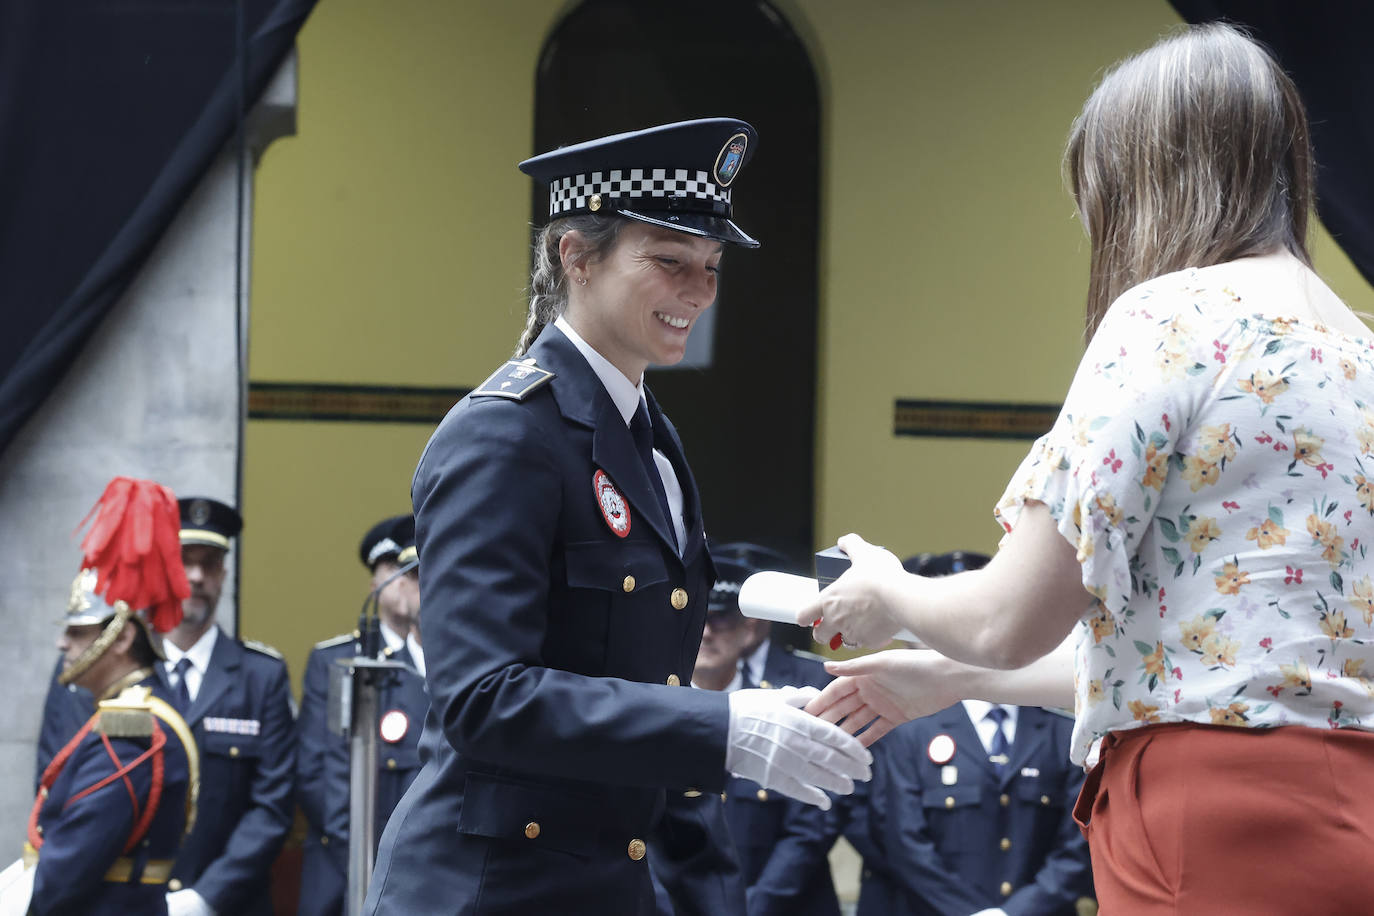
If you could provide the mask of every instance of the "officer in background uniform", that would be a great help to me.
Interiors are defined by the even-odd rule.
[[[269,872],[290,828],[294,813],[293,787],[296,734],[287,666],[278,652],[260,643],[232,638],[217,626],[214,615],[225,576],[224,560],[243,523],[238,513],[228,505],[206,498],[179,499],[182,557],[191,589],[182,623],[168,635],[167,660],[158,671],[185,707],[184,718],[195,734],[202,761],[201,816],[178,858],[169,887],[169,913],[198,915],[271,914]]]
[[[25,862],[34,868],[29,913],[165,914],[166,886],[179,845],[195,821],[199,766],[195,741],[153,668],[163,656],[161,632],[177,624],[187,586],[176,551],[177,510],[172,492],[151,482],[118,478],[106,492],[133,491],[149,500],[101,500],[87,541],[83,569],[73,583],[59,649],[63,652],[61,684],[76,684],[99,699],[98,708],[54,756],[41,775],[25,848]],[[143,554],[130,532],[136,527],[164,534]],[[121,562],[157,554],[151,564]]]
[[[370,588],[375,593],[383,645],[378,655],[408,666],[381,687],[378,700],[380,737],[376,791],[378,837],[399,799],[419,771],[418,742],[429,705],[422,672],[423,656],[419,641],[418,619],[419,603],[418,572],[413,570],[385,584],[390,577],[416,557],[413,515],[385,519],[370,529],[360,543],[359,557],[371,573]],[[350,760],[348,739],[329,730],[327,723],[329,673],[336,661],[356,657],[362,650],[357,630],[316,644],[307,663],[299,722],[300,743],[297,762],[298,799],[309,823],[302,870],[298,916],[338,916],[343,910],[347,879],[350,815]]]
[[[838,916],[839,906],[827,856],[837,837],[839,824],[835,814],[767,790],[752,780],[728,774],[723,795],[727,823],[746,887],[748,916]],[[710,594],[706,623],[692,681],[694,688],[729,691],[753,687],[822,686],[830,680],[821,661],[781,648],[770,652],[769,622],[744,618],[737,602],[742,581],[765,566],[773,568],[779,564],[765,549],[733,543],[722,548],[715,562],[718,577]],[[739,557],[752,557],[756,563],[741,563]]]
[[[875,761],[866,814],[868,834],[858,916],[1069,916],[1094,911],[1088,847],[1071,816],[1085,774],[1068,757],[1073,719],[1035,707],[1009,707],[969,700],[899,726],[874,746]],[[983,567],[989,558],[980,554],[956,552],[906,562],[907,569],[929,577]]]

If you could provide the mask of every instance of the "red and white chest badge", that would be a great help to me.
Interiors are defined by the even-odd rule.
[[[932,762],[938,765],[946,764],[953,758],[956,748],[954,740],[948,734],[939,734],[932,739],[928,746],[928,755]]]
[[[592,479],[597,502],[603,517],[613,533],[622,538],[627,536],[631,527],[631,518],[628,506],[624,498],[614,486],[603,470],[597,470]]]
[[[408,718],[404,712],[398,709],[393,709],[383,715],[379,724],[379,734],[383,741],[394,744],[398,742],[404,737],[408,730],[409,724]]]

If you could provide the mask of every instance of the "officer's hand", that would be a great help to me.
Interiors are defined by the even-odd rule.
[[[828,811],[831,803],[825,792],[851,794],[855,779],[870,780],[872,755],[856,739],[835,726],[804,713],[798,708],[817,695],[816,689],[740,689],[729,695],[730,717],[726,767],[733,775],[754,780],[763,786]]]
[[[897,726],[907,721],[939,711],[956,702],[961,696],[952,685],[951,668],[957,665],[935,651],[922,649],[900,649],[880,652],[843,661],[827,661],[826,671],[839,676],[806,705],[806,711],[828,722],[835,723],[850,734],[860,733],[859,739],[866,748]]]
[[[166,897],[168,916],[217,916],[215,911],[192,887],[168,893]]]

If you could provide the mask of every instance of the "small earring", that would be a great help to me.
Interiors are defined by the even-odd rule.
[[[578,281],[580,285],[585,286],[587,285],[587,279],[584,277],[580,277]]]

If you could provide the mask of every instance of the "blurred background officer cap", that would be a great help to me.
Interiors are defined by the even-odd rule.
[[[205,497],[186,497],[177,500],[180,513],[180,540],[183,545],[206,545],[228,550],[232,538],[238,535],[242,528],[242,518],[236,510],[227,504]]]
[[[385,519],[372,526],[364,536],[359,547],[359,556],[363,565],[374,571],[379,562],[387,560],[403,565],[416,557],[415,546],[415,520],[413,515],[400,515]]]
[[[775,571],[790,571],[798,565],[781,553],[763,545],[745,542],[732,542],[720,545],[710,545],[711,556],[716,568],[717,579],[708,600],[708,613],[739,612],[738,598],[740,588],[745,579],[757,572],[768,570]]]
[[[732,186],[757,146],[757,133],[747,122],[728,118],[709,118],[662,125],[587,141],[539,155],[520,163],[520,170],[550,187],[550,219],[589,213],[619,216],[749,248],[759,247],[759,243],[733,223]]]
[[[975,552],[957,550],[941,554],[924,554],[905,560],[903,565],[908,571],[927,577],[945,576],[969,570],[979,569],[987,565],[990,559],[988,555]]]

